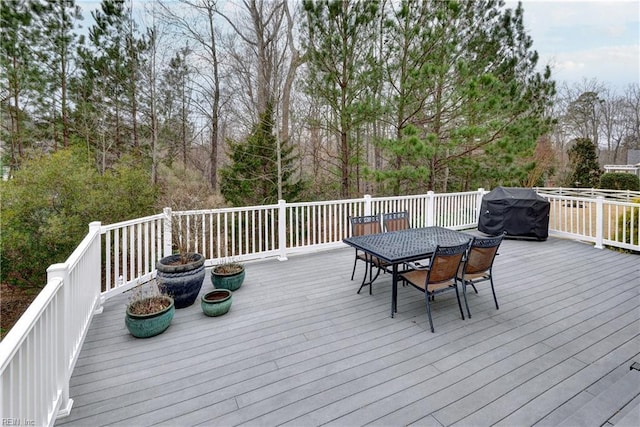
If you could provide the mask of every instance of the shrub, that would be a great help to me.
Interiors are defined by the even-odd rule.
[[[1,280],[10,284],[40,288],[46,284],[46,268],[53,263],[64,262],[87,233],[89,222],[96,221],[110,223],[152,214],[155,201],[155,191],[147,174],[126,163],[121,163],[102,177],[82,154],[76,154],[72,148],[58,151],[50,155],[42,155],[25,162],[9,181],[0,184],[2,199],[0,222],[1,233],[0,270],[2,274]]]
[[[625,190],[636,191],[640,191],[640,178],[634,174],[626,173],[606,173],[601,176],[600,183],[600,189]]]

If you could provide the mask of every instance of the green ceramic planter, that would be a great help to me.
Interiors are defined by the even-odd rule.
[[[243,268],[240,272],[232,274],[222,274],[216,273],[215,268],[211,270],[211,279],[213,286],[217,289],[226,289],[231,291],[235,291],[240,288],[244,280],[245,276],[245,269]]]
[[[230,309],[232,302],[232,292],[226,289],[217,289],[207,293],[201,297],[201,306],[204,314],[211,317],[217,317],[226,314]]]
[[[161,297],[170,300],[170,305],[162,311],[155,313],[143,315],[139,315],[131,313],[128,306],[126,311],[125,323],[129,331],[134,337],[141,338],[148,338],[159,334],[163,332],[169,327],[175,312],[175,307],[174,300],[166,295]],[[149,297],[153,299],[157,297]]]

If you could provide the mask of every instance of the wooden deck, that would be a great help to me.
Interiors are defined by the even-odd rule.
[[[124,326],[125,295],[109,300],[102,315],[95,316],[71,380],[70,393],[74,403],[70,417],[58,419],[58,426],[243,425],[256,426],[377,425],[464,426],[595,425],[637,425],[640,417],[640,371],[629,369],[632,362],[640,362],[640,257],[551,237],[547,242],[504,240],[493,270],[500,309],[496,311],[489,287],[479,287],[480,294],[469,294],[473,319],[460,320],[454,293],[438,296],[433,306],[435,333],[429,332],[423,295],[410,287],[400,288],[397,317],[390,318],[390,275],[383,275],[376,282],[373,295],[357,294],[362,263],[352,283],[353,249],[347,248],[295,256],[284,263],[273,259],[247,263],[247,278],[242,288],[235,293],[230,313],[218,318],[204,317],[198,304],[177,311],[171,326],[164,334],[148,339],[134,339]],[[202,293],[212,287],[207,275]]]

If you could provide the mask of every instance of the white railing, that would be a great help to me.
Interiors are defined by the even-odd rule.
[[[437,225],[455,229],[466,229],[476,227],[484,189],[474,192],[374,198],[368,195],[358,199],[303,203],[280,202],[275,205],[174,212],[167,208],[161,214],[105,226],[92,222],[87,236],[65,263],[53,265],[48,269],[48,284],[0,344],[0,419],[12,424],[52,425],[56,417],[68,414],[73,403],[69,396],[69,380],[93,315],[100,312],[102,301],[155,277],[155,265],[159,258],[171,254],[177,244],[188,250],[203,253],[209,266],[226,259],[245,260],[274,256],[284,261],[289,254],[342,246],[342,239],[350,234],[349,217],[399,211],[409,211],[411,225],[415,227]],[[638,225],[640,205],[597,194],[597,198],[568,196],[549,189],[537,189],[551,204],[549,231],[553,234],[593,242],[598,249],[606,245],[640,252],[640,232]]]
[[[157,261],[164,256],[166,246],[171,247],[171,240],[170,227],[167,232],[166,225],[170,218],[163,214],[156,215],[110,225],[102,227],[104,257],[102,294],[103,298],[108,298],[149,280],[154,276]]]
[[[550,200],[550,210],[549,231],[556,235],[594,243],[596,248],[603,248],[605,245],[634,251],[640,251],[640,229],[639,225],[640,203],[621,202],[613,199],[606,199],[601,196],[594,199],[581,197],[556,196],[547,194],[543,196]]]
[[[47,284],[6,336],[0,343],[0,415],[3,425],[52,425],[57,417],[69,414],[73,402],[69,396],[69,381],[94,312],[99,307],[101,256],[100,223],[92,223],[87,235],[65,263],[49,266]]]
[[[545,196],[548,195],[564,196],[569,197],[580,197],[591,198],[602,197],[606,199],[611,199],[629,202],[640,198],[640,192],[628,190],[614,190],[606,189],[584,188],[542,187],[536,187],[535,190],[540,194]]]

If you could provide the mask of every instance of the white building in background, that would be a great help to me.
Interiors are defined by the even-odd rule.
[[[627,165],[605,165],[604,168],[606,173],[632,173],[640,178],[640,150],[628,150],[627,155]]]

